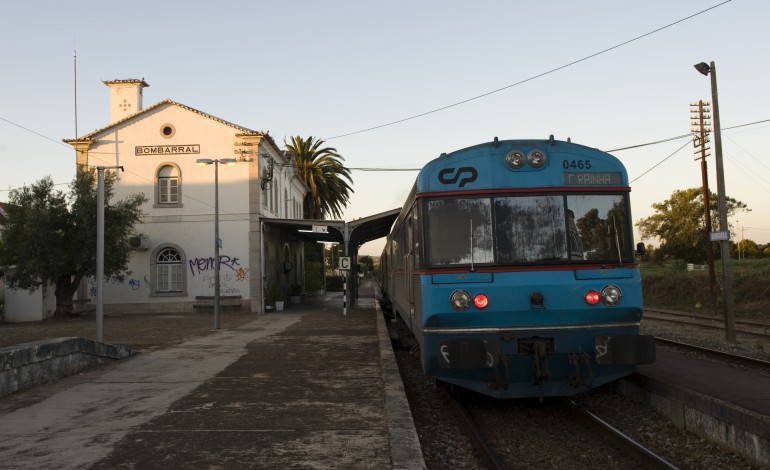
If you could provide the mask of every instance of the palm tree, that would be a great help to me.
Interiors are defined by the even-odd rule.
[[[289,153],[293,154],[300,176],[309,190],[304,199],[304,217],[311,219],[322,219],[329,215],[341,219],[343,208],[347,207],[349,196],[353,191],[348,182],[352,183],[349,169],[342,164],[343,158],[333,147],[322,147],[325,142],[311,136],[305,139],[299,136],[292,136],[289,142],[283,141]]]

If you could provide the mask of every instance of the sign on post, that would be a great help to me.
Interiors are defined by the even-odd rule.
[[[728,231],[717,231],[715,232],[711,232],[710,235],[710,241],[720,241],[729,240],[730,238],[730,232]]]
[[[340,257],[339,262],[339,267],[340,273],[343,277],[343,315],[346,315],[347,307],[347,277],[350,269],[351,261],[351,257]]]

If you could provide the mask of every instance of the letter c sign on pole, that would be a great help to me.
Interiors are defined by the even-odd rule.
[[[343,278],[343,315],[346,315],[347,307],[347,276],[349,272],[350,268],[351,261],[351,257],[340,257],[339,262],[339,269]]]

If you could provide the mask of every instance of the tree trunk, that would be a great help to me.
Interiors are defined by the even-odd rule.
[[[56,308],[54,314],[54,318],[70,318],[73,313],[73,297],[77,290],[82,279],[82,275],[72,276],[66,275],[58,278],[56,282],[55,294],[56,300]]]

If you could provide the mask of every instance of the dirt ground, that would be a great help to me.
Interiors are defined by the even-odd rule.
[[[208,334],[214,330],[214,313],[146,314],[105,315],[103,321],[103,342],[111,344],[121,345],[136,350],[145,350],[153,348],[162,348],[183,342],[187,338]],[[96,340],[96,319],[94,314],[88,316],[62,320],[53,318],[35,322],[13,323],[0,323],[0,348],[36,341],[60,337],[80,337]],[[233,328],[258,319],[259,315],[251,313],[236,313],[222,312],[220,324],[221,329]]]

